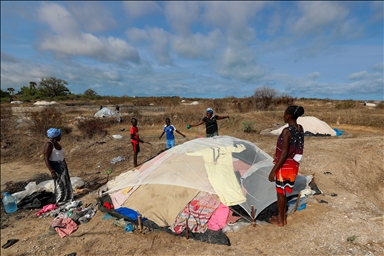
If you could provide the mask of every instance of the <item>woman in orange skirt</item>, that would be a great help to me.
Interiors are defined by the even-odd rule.
[[[285,122],[288,123],[288,127],[284,128],[277,141],[277,142],[274,160],[274,166],[269,175],[269,181],[276,183],[278,214],[269,219],[270,223],[275,224],[279,226],[283,226],[287,224],[286,207],[287,202],[286,193],[291,193],[293,188],[294,184],[299,168],[299,163],[303,155],[304,143],[304,131],[302,126],[297,124],[297,118],[305,113],[302,106],[289,106],[285,111],[283,117]]]

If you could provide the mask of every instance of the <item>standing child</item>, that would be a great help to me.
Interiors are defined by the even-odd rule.
[[[293,189],[295,180],[299,169],[299,163],[302,157],[304,148],[304,131],[302,126],[297,124],[297,118],[305,113],[302,106],[289,106],[285,111],[283,117],[284,121],[288,123],[288,127],[284,128],[277,141],[277,142],[274,160],[274,166],[269,175],[269,181],[276,183],[278,214],[269,219],[270,223],[280,226],[287,225],[286,206],[287,203],[286,192],[291,193]]]
[[[137,161],[137,156],[140,151],[140,143],[145,143],[144,141],[139,138],[139,135],[137,125],[137,120],[136,118],[132,118],[131,120],[132,126],[130,129],[131,141],[132,147],[133,145],[134,157],[134,167],[136,167],[138,166]]]
[[[165,119],[166,125],[165,123],[163,131],[159,138],[160,140],[164,134],[165,132],[166,134],[166,148],[168,149],[175,146],[174,137],[174,131],[175,131],[184,137],[186,137],[186,136],[177,130],[171,123],[169,118],[167,118]]]

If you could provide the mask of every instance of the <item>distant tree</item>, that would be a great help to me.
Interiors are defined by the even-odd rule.
[[[49,77],[51,78],[42,78],[40,82],[39,83],[38,90],[42,92],[43,92],[43,94],[49,97],[65,96],[69,94],[70,94],[70,90],[64,85],[68,85],[68,82],[64,81],[64,80],[53,77]]]
[[[15,90],[14,88],[7,88],[8,93],[11,95],[13,95]]]
[[[7,98],[11,95],[9,93],[0,89],[0,98]]]
[[[37,86],[36,82],[31,81],[30,83],[29,81],[30,89],[32,90],[36,90]]]
[[[91,89],[87,89],[84,93],[84,95],[89,96],[98,96],[98,95],[95,91]]]
[[[266,109],[273,103],[274,98],[278,95],[278,91],[273,88],[267,87],[266,85],[255,90],[254,94],[253,96],[256,108],[257,109],[265,110]]]
[[[22,95],[24,97],[34,96],[36,94],[36,90],[32,89],[31,88],[26,86],[22,86],[18,92],[17,93],[18,95]]]

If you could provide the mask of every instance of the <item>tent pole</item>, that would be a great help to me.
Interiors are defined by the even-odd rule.
[[[188,241],[189,237],[189,232],[188,221],[188,217],[186,220],[186,238]]]
[[[251,213],[252,223],[253,227],[256,227],[255,216],[255,212],[254,207],[255,206],[251,205]]]
[[[143,230],[142,223],[142,216],[140,215],[138,215],[138,223],[139,231],[141,232]]]

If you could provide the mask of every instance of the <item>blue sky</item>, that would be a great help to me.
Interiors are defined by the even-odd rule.
[[[216,98],[231,96],[240,97],[251,96],[257,88],[267,86],[294,97],[369,100],[384,100],[383,69],[383,39],[384,9],[382,1],[326,1],[322,2],[300,1],[246,1],[178,2],[174,1],[156,2],[132,1],[123,2],[113,1],[57,1],[42,2],[1,1],[1,89],[13,88],[17,91],[31,81],[38,83],[42,78],[54,76],[68,82],[68,88],[72,93],[79,94],[90,88],[100,95],[129,96],[170,96]]]

